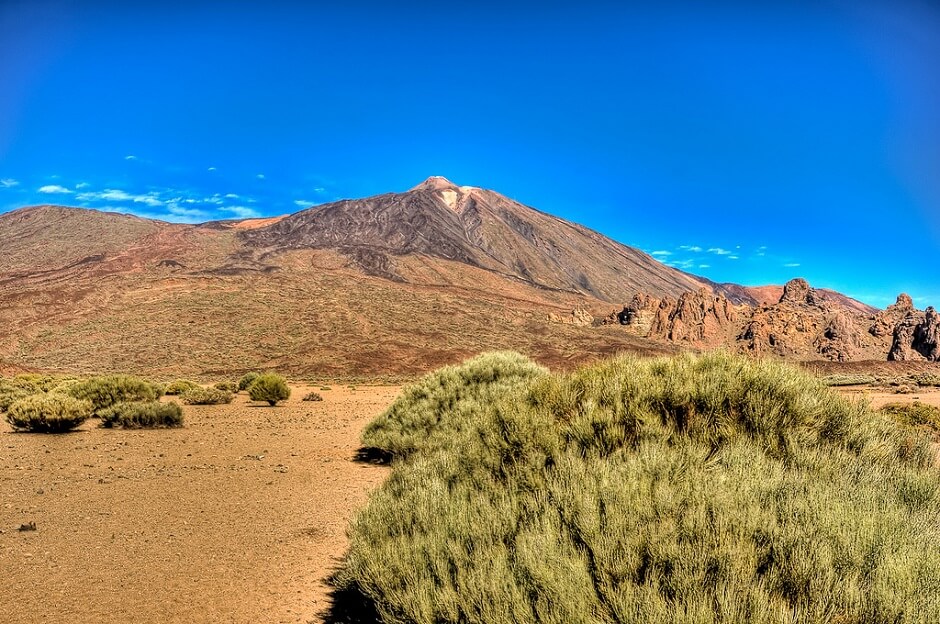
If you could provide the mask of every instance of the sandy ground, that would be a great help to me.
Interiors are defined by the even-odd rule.
[[[0,621],[12,624],[48,622],[141,623],[315,623],[328,606],[326,580],[345,551],[347,524],[370,490],[388,474],[386,468],[353,461],[360,431],[399,393],[394,387],[332,387],[321,402],[300,402],[307,388],[295,386],[290,401],[276,408],[249,406],[243,393],[229,406],[185,407],[186,428],[178,430],[123,431],[99,429],[92,420],[75,433],[60,435],[15,434],[0,424]],[[18,531],[19,525],[35,521],[36,531]]]
[[[873,388],[865,386],[854,386],[850,387],[837,388],[841,393],[853,397],[862,397],[868,399],[875,409],[889,403],[910,403],[916,401],[940,407],[940,388],[931,387],[918,389],[914,392],[908,393],[897,393],[878,388]]]

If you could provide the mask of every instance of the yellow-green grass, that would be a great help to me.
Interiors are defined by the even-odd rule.
[[[467,373],[488,362],[493,369],[525,367],[524,360],[501,353],[430,375],[409,390],[365,432],[364,442],[398,458],[388,481],[374,493],[350,529],[350,551],[336,580],[344,596],[357,595],[370,602],[383,622],[638,622],[799,622],[882,623],[931,622],[940,611],[940,481],[927,436],[838,396],[817,379],[781,363],[755,361],[720,353],[660,359],[615,358],[563,376],[536,372],[523,382],[502,383],[500,373],[482,377]]]

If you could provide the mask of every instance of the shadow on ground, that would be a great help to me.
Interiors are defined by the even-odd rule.
[[[356,452],[353,458],[355,462],[385,465],[390,465],[393,458],[392,454],[382,449],[371,447],[360,447]]]
[[[332,589],[329,595],[330,607],[324,612],[320,614],[325,624],[382,624],[372,600],[361,592],[358,587],[340,588],[336,586],[335,578],[328,581]]]

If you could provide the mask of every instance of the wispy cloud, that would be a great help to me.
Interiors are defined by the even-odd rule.
[[[77,199],[82,201],[123,202],[129,202],[143,204],[152,207],[158,207],[163,206],[165,202],[161,200],[156,192],[152,192],[147,194],[131,194],[119,189],[106,189],[103,191],[98,191],[84,192],[77,195]]]
[[[138,160],[138,158],[134,155],[127,155],[126,157],[125,155],[125,160],[131,161]]]
[[[308,200],[294,200],[294,204],[299,207],[302,208],[307,208],[315,204],[316,203]]]
[[[789,268],[793,268],[801,266],[800,263],[792,262],[790,263],[786,263],[782,266]]]
[[[59,185],[46,185],[39,188],[38,192],[46,194],[71,194],[74,192],[69,189]]]
[[[696,253],[703,251],[702,247],[695,245],[680,245],[678,249],[691,252]]]
[[[229,206],[222,209],[222,211],[229,213],[238,218],[247,219],[256,218],[260,216],[258,212],[250,208],[242,206]]]
[[[207,171],[212,172],[216,171],[218,169],[215,167],[208,167]]]
[[[698,268],[702,269],[706,269],[711,267],[711,265],[707,264],[700,264],[699,263]]]
[[[266,175],[258,173],[256,177],[257,179],[261,180],[265,179],[265,176]]]
[[[233,193],[229,193],[224,196],[225,198],[234,199],[239,199],[239,195]]]
[[[87,188],[91,186],[89,183],[85,182],[81,182],[75,185],[75,189],[79,190],[82,189]]]
[[[739,258],[739,256],[735,255],[729,255],[728,254],[727,259],[732,260],[738,260]]]
[[[672,251],[662,250],[651,251],[650,255],[658,257],[667,257],[672,255]]]
[[[19,181],[11,178],[0,179],[0,188],[10,188],[15,187],[20,185]]]
[[[718,247],[714,247],[707,249],[708,253],[712,253],[716,255],[723,256],[731,255],[731,251]]]

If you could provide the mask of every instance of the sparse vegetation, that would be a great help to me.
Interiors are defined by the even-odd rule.
[[[262,401],[267,402],[270,406],[275,406],[277,402],[288,399],[290,395],[290,389],[283,377],[275,373],[266,373],[259,376],[252,382],[248,388],[249,397],[253,401]]]
[[[318,392],[312,391],[306,394],[302,399],[302,401],[309,402],[313,402],[322,401],[323,398]]]
[[[192,390],[201,389],[202,387],[197,383],[189,380],[181,379],[177,379],[166,385],[164,389],[164,394],[170,396],[175,396],[182,395]]]
[[[132,428],[164,428],[181,427],[183,423],[183,414],[181,406],[175,402],[162,403],[157,401],[150,402],[118,403],[100,412],[101,426],[109,428],[113,427]]]
[[[373,494],[351,529],[349,554],[336,580],[342,591],[368,599],[383,622],[485,622],[489,624],[537,622],[910,623],[930,623],[940,611],[940,526],[936,522],[940,485],[927,436],[833,393],[819,380],[783,364],[714,354],[643,360],[623,356],[565,375],[550,375],[514,355],[526,379],[504,383],[470,373],[491,355],[432,374],[408,390],[365,432],[363,442],[398,456],[390,479]]]
[[[238,383],[238,390],[243,391],[247,390],[250,385],[261,375],[256,372],[249,372],[242,376]]]
[[[227,404],[232,402],[234,396],[231,392],[214,388],[210,388],[196,387],[185,392],[181,397],[184,403],[188,405],[210,405]]]
[[[915,378],[917,385],[925,387],[940,387],[940,375],[928,373],[923,373]]]
[[[79,426],[91,416],[93,407],[90,401],[77,399],[60,393],[38,393],[19,399],[10,405],[6,417],[8,422],[15,430],[42,433],[57,433],[71,430]]]
[[[235,394],[239,392],[238,384],[236,382],[226,381],[221,381],[214,384],[213,387],[216,389],[228,392]]]
[[[157,389],[147,381],[136,377],[124,375],[109,375],[89,378],[63,387],[63,392],[75,398],[89,401],[92,405],[95,416],[102,410],[121,402],[153,401],[158,398]]]
[[[823,383],[828,386],[841,386],[868,385],[876,383],[876,379],[873,375],[857,374],[834,374],[823,377]]]
[[[329,386],[321,386],[320,389],[322,391],[330,391],[332,388]]]

